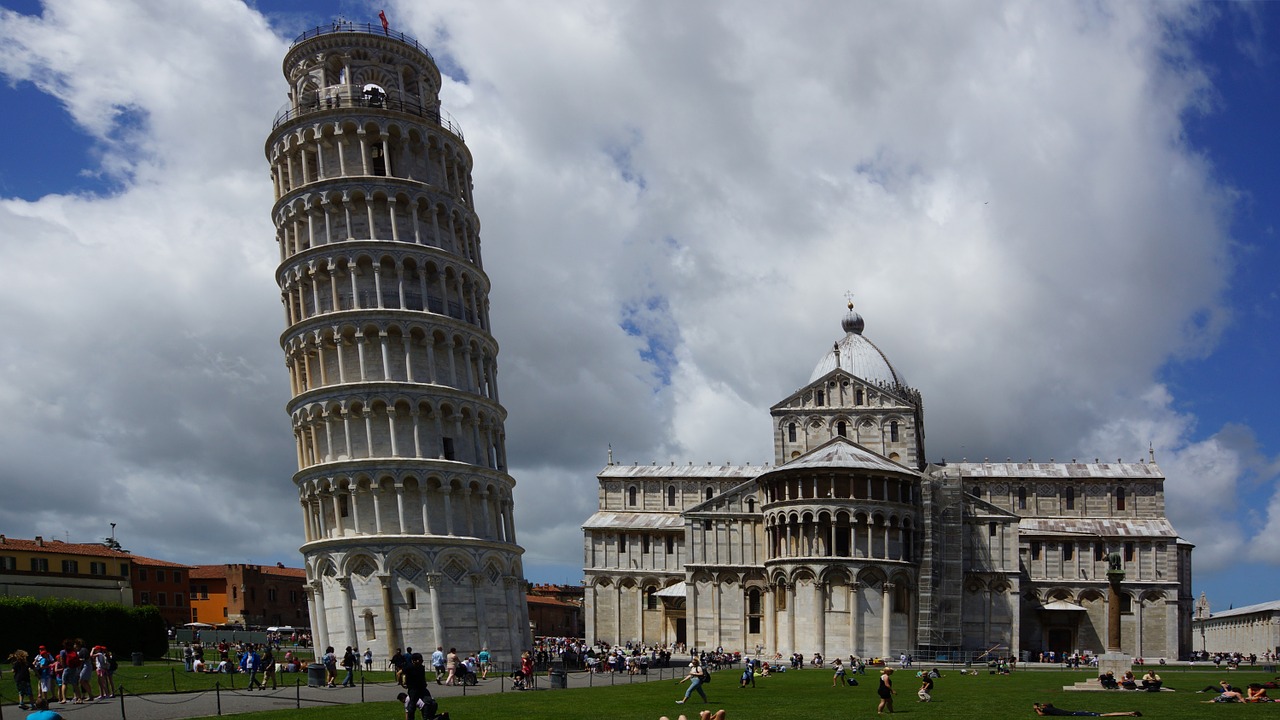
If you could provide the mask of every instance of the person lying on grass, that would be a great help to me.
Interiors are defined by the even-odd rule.
[[[723,708],[713,713],[708,710],[702,710],[699,714],[699,720],[725,720],[726,716],[726,712]],[[684,715],[680,715],[676,720],[688,720],[688,718]],[[658,719],[661,720],[669,720],[668,716],[663,716]]]
[[[1089,711],[1074,711],[1057,708],[1050,703],[1034,703],[1033,708],[1037,715],[1042,716],[1092,716],[1115,717],[1119,716],[1142,717],[1142,712],[1136,711],[1101,713]]]

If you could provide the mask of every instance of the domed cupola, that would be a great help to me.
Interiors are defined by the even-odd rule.
[[[840,323],[845,334],[818,362],[810,378],[811,383],[835,369],[840,368],[866,381],[889,387],[906,387],[907,383],[903,375],[892,366],[883,352],[862,334],[866,324],[860,314],[854,311],[852,301]]]

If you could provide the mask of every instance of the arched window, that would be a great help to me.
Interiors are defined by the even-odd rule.
[[[1074,509],[1075,500],[1074,493],[1074,488],[1068,486],[1065,490],[1065,509],[1070,510]]]
[[[747,506],[748,512],[754,512],[755,499],[750,497],[745,500]]]
[[[370,147],[370,156],[372,163],[372,174],[378,176],[386,176],[386,162],[383,153],[383,147],[381,142],[376,140],[371,142]]]
[[[815,404],[818,406],[822,406],[825,404],[825,400],[824,391],[820,390],[816,390],[816,400]]]
[[[705,490],[705,499],[710,501],[714,495],[713,488],[709,486]]]
[[[788,442],[796,442],[797,432],[796,424],[793,422],[788,425]]]
[[[1018,496],[1017,507],[1021,510],[1027,508],[1027,494],[1025,486],[1020,486],[1018,489]]]
[[[676,506],[676,490],[674,485],[667,487],[667,506]]]
[[[635,486],[630,486],[628,489],[628,505],[632,507],[637,506],[637,499],[638,491]]]
[[[1116,510],[1122,511],[1126,509],[1126,499],[1124,487],[1118,487],[1115,494],[1116,500]]]
[[[979,486],[975,485],[972,488],[972,492],[971,494],[977,497],[981,497],[981,490]]]
[[[646,589],[646,609],[650,610],[654,610],[658,609],[658,605],[657,590],[655,586],[651,586]]]
[[[412,589],[408,589],[406,594],[406,598],[409,609],[416,609],[417,603],[416,591]]]
[[[856,396],[855,405],[862,405],[864,402],[864,396],[862,387],[856,390]]]
[[[846,428],[846,423],[843,421],[839,421],[837,424],[837,434],[841,437],[847,437]]]
[[[748,634],[759,634],[761,631],[762,606],[761,601],[761,594],[759,588],[752,588],[747,595]]]
[[[899,423],[896,421],[891,421],[890,426],[890,441],[895,442],[899,441]]]

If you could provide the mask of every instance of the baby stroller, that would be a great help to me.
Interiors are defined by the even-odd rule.
[[[520,670],[515,670],[510,675],[513,688],[517,690],[524,690],[529,689],[528,685],[524,676]]]

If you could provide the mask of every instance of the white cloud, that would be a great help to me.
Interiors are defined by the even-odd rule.
[[[1178,39],[1203,18],[1186,5],[1058,3],[573,3],[399,4],[387,13],[467,77],[445,84],[444,108],[460,121],[475,159],[475,177],[509,443],[527,566],[581,563],[580,525],[595,506],[595,478],[611,443],[620,462],[771,461],[768,407],[800,386],[838,333],[844,291],[852,290],[871,337],[924,394],[930,458],[1138,454],[1154,441],[1169,479],[1169,507],[1178,529],[1199,545],[1197,562],[1236,554],[1251,532],[1230,523],[1231,503],[1213,506],[1228,527],[1212,532],[1191,513],[1200,500],[1182,489],[1189,475],[1229,492],[1244,470],[1233,449],[1203,438],[1167,394],[1139,397],[1170,358],[1208,353],[1223,322],[1231,195],[1184,139],[1183,118],[1204,108],[1209,82]],[[120,519],[126,546],[194,561],[242,554],[272,561],[301,542],[287,417],[268,177],[261,146],[285,91],[279,68],[285,46],[255,13],[233,2],[109,5],[61,0],[40,20],[3,15],[0,37],[23,39],[0,65],[8,80],[39,78],[103,144],[105,169],[130,181],[115,197],[57,197],[0,203],[0,261],[11,270],[0,294],[8,337],[0,396],[19,409],[0,421],[6,480],[37,479],[58,502],[32,498],[0,510],[0,519],[13,535]],[[173,519],[198,515],[203,533]]]

